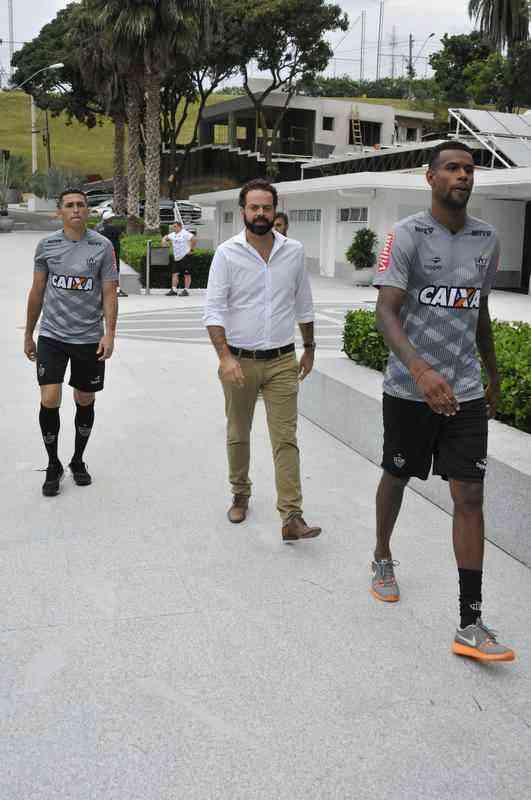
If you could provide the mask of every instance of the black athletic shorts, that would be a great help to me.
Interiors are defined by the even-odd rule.
[[[485,476],[487,461],[488,420],[485,399],[481,398],[460,403],[460,409],[453,418],[437,414],[425,403],[398,398],[384,393],[383,400],[384,440],[382,467],[394,476],[406,478],[413,477],[427,480],[433,460],[433,474],[449,479],[472,482],[482,482]]]
[[[98,343],[82,344],[72,344],[45,337],[39,336],[37,346],[37,378],[40,386],[63,383],[65,373],[68,361],[70,360],[70,378],[69,385],[80,391],[89,393],[101,391],[104,387],[105,361],[99,361],[97,355]]]
[[[188,254],[178,261],[172,259],[171,264],[171,270],[172,274],[177,273],[188,275],[191,274],[193,264],[192,257]]]

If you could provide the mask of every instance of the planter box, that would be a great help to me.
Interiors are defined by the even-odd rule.
[[[51,200],[37,197],[34,196],[29,198],[28,203],[28,210],[32,212],[55,211],[57,210],[57,204],[55,200]]]
[[[355,364],[346,357],[327,360],[320,364],[301,385],[299,405],[301,414],[372,462],[379,465],[381,461],[383,432],[382,415],[382,373]],[[485,491],[485,510],[487,539],[526,565],[531,567],[531,508],[529,500],[531,496],[531,435],[492,420],[489,424],[489,460]],[[447,484],[437,477],[431,475],[427,481],[410,480],[410,488],[450,514],[452,505]]]
[[[0,216],[0,233],[9,233],[13,230],[14,224],[14,220],[7,216]]]
[[[355,286],[368,286],[372,285],[374,277],[374,268],[369,268],[365,269],[353,269],[353,282]]]

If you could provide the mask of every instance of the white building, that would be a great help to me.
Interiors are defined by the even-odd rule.
[[[399,172],[364,172],[280,183],[276,185],[279,195],[279,210],[286,211],[290,219],[290,236],[304,242],[309,270],[323,276],[354,280],[353,267],[345,260],[345,253],[357,229],[367,226],[374,230],[381,245],[394,222],[430,206],[430,191],[424,175]],[[505,169],[477,169],[476,186],[469,205],[470,214],[492,223],[499,232],[502,250],[501,263],[495,286],[529,291],[531,268],[531,167]],[[215,206],[215,245],[219,244],[239,231],[242,226],[238,202],[239,189],[192,196],[202,206]]]

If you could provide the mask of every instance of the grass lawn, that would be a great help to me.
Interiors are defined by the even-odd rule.
[[[100,174],[104,178],[112,177],[113,147],[113,125],[107,120],[103,119],[101,124],[90,130],[74,120],[70,125],[65,114],[57,118],[50,117],[50,135],[53,166],[75,170],[83,175]],[[23,156],[31,163],[31,132],[30,99],[28,95],[20,92],[0,92],[0,148],[9,150],[13,154]],[[196,115],[193,111],[189,114],[178,142],[185,144],[190,141]],[[39,170],[44,171],[46,167],[46,152],[40,135],[38,139],[38,156]],[[209,105],[231,98],[220,95],[210,97]],[[44,126],[44,113],[38,110],[38,124],[41,131]]]

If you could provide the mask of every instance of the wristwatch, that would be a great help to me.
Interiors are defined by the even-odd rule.
[[[316,348],[316,344],[315,341],[311,341],[313,342],[304,342],[303,345],[304,349],[310,349],[314,350]]]

